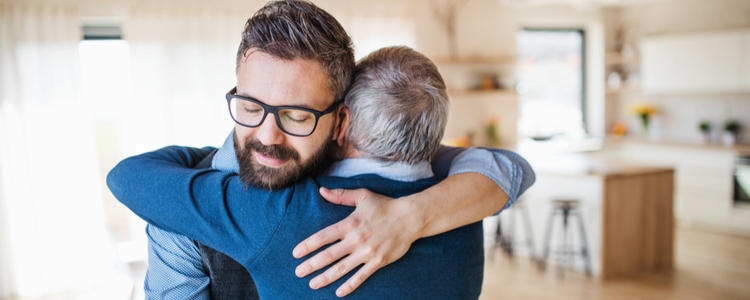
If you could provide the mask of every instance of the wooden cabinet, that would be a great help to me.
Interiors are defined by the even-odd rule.
[[[670,169],[648,169],[642,168],[603,176],[603,196],[602,263],[601,276],[604,280],[637,275],[644,272],[670,271],[674,266],[674,227],[673,206],[674,172]]]

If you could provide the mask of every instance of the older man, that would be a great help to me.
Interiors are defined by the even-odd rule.
[[[236,160],[245,161],[238,170],[243,181],[271,188],[283,187],[320,168],[331,140],[338,140],[340,133],[337,99],[342,99],[349,85],[354,64],[350,38],[332,16],[309,2],[297,1],[279,1],[269,3],[247,22],[238,54],[236,95],[258,103],[265,113],[259,123],[237,120],[234,135],[227,143],[232,155],[217,155],[207,165],[237,172]],[[348,294],[379,268],[399,258],[417,238],[432,235],[475,222],[512,203],[522,190],[533,182],[533,175],[525,161],[511,153],[497,151],[494,155],[463,153],[460,159],[475,167],[454,166],[447,180],[420,193],[392,201],[361,191],[354,193],[355,199],[361,199],[356,210],[342,221],[325,229],[295,247],[294,256],[301,257],[330,242],[340,241],[301,264],[297,271],[297,276],[305,276],[345,256],[356,261],[342,267],[337,266],[314,278],[310,283],[313,288],[323,287],[364,263],[363,267],[339,289],[340,295]],[[210,294],[213,299],[253,298],[251,280],[243,269],[213,249],[184,237],[149,226],[150,256],[146,286],[148,298],[206,298]],[[311,113],[304,120],[313,120],[312,126],[295,127],[300,112]],[[471,171],[497,175],[494,181]],[[160,197],[157,192],[144,198]]]

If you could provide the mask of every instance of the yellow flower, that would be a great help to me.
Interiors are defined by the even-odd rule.
[[[497,124],[498,122],[498,117],[496,116],[491,116],[486,119],[486,124],[489,126],[493,126]]]
[[[631,106],[631,113],[635,115],[644,116],[651,116],[657,114],[658,114],[658,110],[654,105],[647,103],[643,102],[639,102]]]

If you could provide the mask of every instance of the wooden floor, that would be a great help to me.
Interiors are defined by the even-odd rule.
[[[605,283],[575,271],[567,271],[560,277],[555,267],[549,266],[546,272],[539,271],[529,258],[523,257],[510,258],[498,249],[489,253],[485,268],[484,284],[480,300],[509,299],[554,299],[558,300],[573,299],[678,299],[682,300],[701,299],[750,299],[750,238],[726,235],[692,229],[676,228],[675,245],[675,271],[663,274],[644,275],[633,279],[622,279]]]

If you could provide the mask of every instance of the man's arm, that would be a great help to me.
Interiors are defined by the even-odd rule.
[[[144,288],[146,299],[177,299],[208,300],[210,296],[208,289],[210,279],[203,270],[201,257],[198,248],[190,238],[162,230],[149,224],[146,229],[149,244],[148,257],[148,267],[144,283]]]
[[[337,290],[337,295],[342,297],[352,292],[376,271],[402,257],[415,240],[444,232],[479,221],[512,204],[535,180],[533,170],[524,159],[512,152],[496,149],[470,149],[466,154],[454,149],[444,149],[435,157],[443,160],[432,166],[438,176],[443,171],[446,161],[451,162],[455,156],[456,162],[450,167],[449,177],[440,183],[420,193],[400,198],[394,201],[387,197],[375,194],[363,189],[347,191],[342,190],[332,191],[321,189],[322,196],[333,203],[358,206],[354,212],[344,220],[328,227],[300,243],[294,250],[293,255],[298,258],[303,257],[325,245],[335,243],[298,266],[295,273],[301,278],[346,257],[310,281],[310,287],[316,289],[329,284],[360,265],[365,265]]]
[[[260,189],[248,190],[242,184],[236,174],[206,169],[189,169],[211,150],[175,147],[169,147],[125,159],[111,170],[107,178],[107,184],[116,198],[144,220],[165,230],[183,234],[226,254],[245,266],[260,252],[274,232],[266,229],[277,225],[283,216],[285,204],[289,202],[294,191],[290,189],[270,191]],[[273,204],[250,210],[244,209],[250,201]]]

